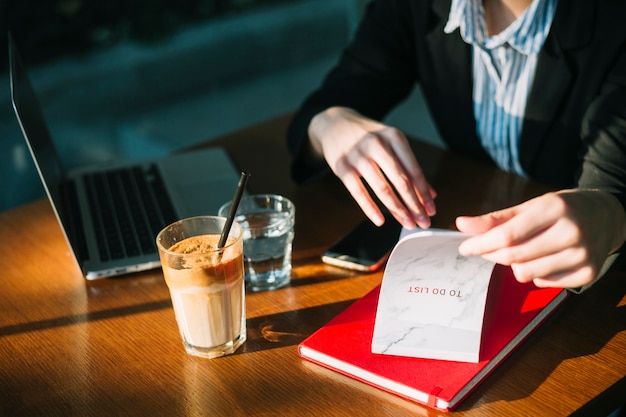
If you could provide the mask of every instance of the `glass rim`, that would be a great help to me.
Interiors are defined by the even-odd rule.
[[[288,198],[278,194],[266,193],[262,193],[260,194],[254,194],[244,195],[241,200],[235,218],[238,216],[246,216],[246,214],[274,212],[279,213],[286,213],[289,217],[277,219],[269,224],[262,226],[257,226],[253,227],[241,225],[242,229],[249,231],[259,232],[263,233],[263,231],[285,227],[283,225],[293,224],[295,219],[295,204]],[[254,204],[254,200],[273,200],[286,206],[284,210],[276,210],[272,211],[271,208],[259,206]],[[231,200],[223,204],[218,210],[218,214],[224,211],[229,211],[232,204]],[[247,213],[241,213],[242,210],[248,202],[252,202],[251,206],[252,210]]]
[[[194,220],[203,219],[220,219],[224,225],[227,219],[223,216],[211,215],[199,215],[184,218],[173,222],[163,228],[157,235],[155,240],[156,240],[157,249],[162,251],[170,256],[179,256],[192,257],[205,255],[209,253],[218,253],[223,252],[237,244],[238,242],[243,240],[243,227],[238,222],[234,221],[231,226],[231,230],[229,232],[229,237],[233,232],[233,227],[237,227],[239,232],[235,239],[227,243],[221,248],[217,248],[214,250],[197,253],[189,253],[185,254],[171,251],[169,248],[165,248],[161,243],[161,236],[169,229],[175,225]],[[205,235],[208,233],[200,233],[188,236],[184,239],[192,237]],[[213,233],[217,235],[222,233]]]
[[[295,213],[295,204],[288,198],[279,194],[265,193],[260,194],[247,194],[243,196],[240,202],[238,212],[243,207],[243,203],[246,202],[253,201],[257,199],[270,199],[282,202],[287,204],[288,209],[282,212],[288,212],[292,217]],[[218,209],[218,213],[223,211],[226,207],[230,207],[232,205],[232,201],[227,201]]]

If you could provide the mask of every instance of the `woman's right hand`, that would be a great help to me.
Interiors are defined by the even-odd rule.
[[[342,107],[332,107],[316,115],[311,121],[308,131],[313,150],[325,159],[332,170],[343,183],[366,215],[374,224],[381,225],[384,221],[383,214],[362,182],[366,182],[381,202],[404,227],[411,229],[417,226],[427,229],[430,225],[430,217],[437,213],[434,201],[436,194],[427,181],[403,133],[397,129],[365,117],[351,109]]]

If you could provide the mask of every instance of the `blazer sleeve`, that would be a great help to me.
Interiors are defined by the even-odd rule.
[[[626,211],[626,52],[622,52],[610,70],[598,95],[588,108],[583,119],[581,133],[584,146],[581,172],[578,182],[578,187],[582,188],[603,190],[611,193],[618,199]],[[626,245],[622,245],[619,251],[610,255],[605,262],[595,281],[584,287],[572,290],[576,293],[581,293],[590,287],[610,269],[617,263],[622,270],[626,263]]]
[[[598,95],[589,106],[583,119],[581,134],[584,146],[581,171],[578,182],[579,187],[605,190],[615,195],[626,209],[626,52],[622,52],[610,69]]]
[[[408,96],[416,81],[415,59],[411,33],[415,30],[410,16],[415,16],[411,0],[374,0],[369,6],[352,42],[343,52],[338,62],[315,91],[309,95],[294,116],[287,132],[288,147],[292,158],[291,173],[295,181],[303,182],[328,171],[328,167],[323,159],[312,155],[308,140],[308,127],[313,117],[320,112],[332,106],[341,106],[351,108],[370,118],[380,120],[397,104]]]

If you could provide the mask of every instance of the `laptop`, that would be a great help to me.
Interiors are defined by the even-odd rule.
[[[48,197],[68,243],[86,279],[92,280],[160,267],[155,240],[157,233],[165,226],[181,218],[199,215],[216,215],[220,205],[233,198],[239,179],[239,172],[222,148],[212,148],[138,162],[113,162],[95,167],[91,166],[69,171],[65,169],[45,121],[42,111],[13,38],[9,32],[9,67],[12,101],[15,113]]]

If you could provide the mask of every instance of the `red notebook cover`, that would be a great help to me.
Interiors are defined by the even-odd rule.
[[[451,411],[534,330],[565,300],[568,291],[564,289],[541,289],[531,284],[521,284],[515,280],[510,268],[496,265],[491,279],[487,297],[480,352],[480,362],[472,363],[383,355],[371,353],[371,344],[380,286],[376,287],[302,342],[298,349],[300,357],[397,395],[442,411]]]

